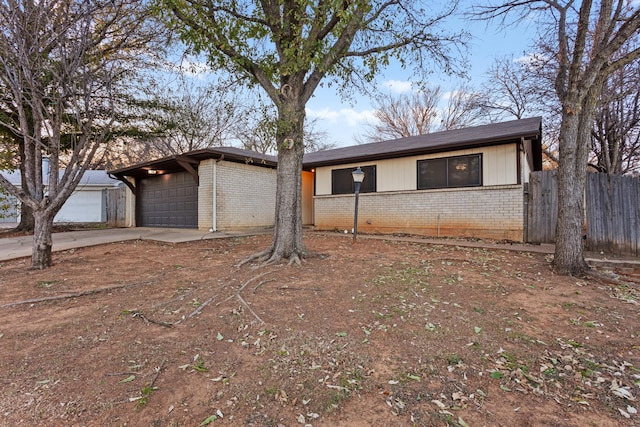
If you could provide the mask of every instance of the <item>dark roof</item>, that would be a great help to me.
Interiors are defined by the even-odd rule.
[[[304,159],[304,168],[309,169],[315,167],[402,157],[492,145],[515,142],[525,139],[531,139],[538,148],[534,148],[533,157],[540,156],[540,169],[541,167],[541,129],[542,121],[541,117],[530,118],[440,132],[392,140],[321,151],[305,154]]]
[[[273,168],[277,167],[277,158],[273,156],[233,147],[216,147],[197,150],[178,155],[175,155],[155,160],[137,164],[127,167],[115,170],[108,171],[109,174],[117,176],[142,177],[149,175],[148,171],[152,169],[156,170],[162,173],[169,173],[183,171],[184,169],[179,162],[186,162],[192,164],[197,164],[203,160],[214,158],[222,159],[233,162],[251,164],[258,166]]]
[[[542,117],[530,118],[446,131],[411,137],[308,153],[304,155],[303,167],[308,170],[316,167],[403,157],[516,142],[523,138],[532,140],[530,156],[534,170],[542,170],[541,139]],[[277,157],[233,147],[217,147],[197,150],[134,165],[124,168],[108,171],[108,173],[117,177],[144,177],[149,175],[149,170],[153,169],[161,173],[170,173],[184,170],[183,163],[197,164],[202,160],[216,158],[234,162],[252,164],[258,166],[273,168],[277,167]]]

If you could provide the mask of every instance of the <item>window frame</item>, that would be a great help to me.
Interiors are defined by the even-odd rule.
[[[441,189],[456,188],[479,187],[483,186],[483,153],[476,153],[471,154],[422,159],[417,161],[417,190],[430,190]],[[454,159],[469,158],[474,158],[474,157],[478,159],[478,171],[477,182],[467,183],[468,184],[454,185],[450,184],[451,178],[449,170],[450,161]],[[446,173],[445,177],[446,181],[445,185],[427,186],[421,179],[421,165],[436,161],[442,161],[445,160]]]
[[[352,172],[358,167],[352,167],[348,168],[331,169],[331,195],[335,195],[354,194],[355,190],[355,186],[353,181]],[[376,164],[372,165],[360,166],[361,170],[365,173],[365,178],[361,186],[360,193],[373,193],[377,192],[376,173]],[[347,178],[350,183],[349,187],[346,182]],[[346,190],[347,185],[351,190]],[[344,180],[342,183],[337,180]],[[338,184],[342,184],[339,187]]]

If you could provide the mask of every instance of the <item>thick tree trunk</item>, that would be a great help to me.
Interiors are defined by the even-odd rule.
[[[567,275],[580,275],[589,269],[584,259],[584,241],[583,237],[584,215],[584,198],[588,149],[588,143],[584,141],[581,129],[582,121],[580,115],[571,110],[563,115],[559,138],[558,191],[558,215],[554,261],[554,269],[558,274]]]
[[[33,232],[35,225],[35,221],[32,209],[25,203],[21,203],[20,221],[14,231],[27,232]]]
[[[35,221],[33,213],[33,209],[23,202],[21,204],[21,215],[20,222],[14,231],[27,232],[34,232]],[[16,137],[20,159],[21,187],[23,192],[28,192],[29,184],[27,181],[26,165],[25,145],[23,139]]]
[[[50,267],[52,264],[52,233],[54,214],[46,209],[44,212],[34,211],[35,224],[33,238],[34,242],[33,246],[31,264],[30,268],[41,270]]]
[[[278,157],[277,184],[277,195],[274,234],[269,262],[275,262],[282,259],[298,260],[306,256],[306,250],[303,242],[301,202],[301,182],[302,160],[304,152],[304,146],[300,142],[290,149],[286,148],[279,150]]]
[[[303,239],[301,190],[302,186],[302,165],[304,153],[303,130],[305,115],[304,104],[300,105],[300,100],[287,93],[283,95],[282,103],[278,107],[278,128],[276,136],[278,151],[277,181],[274,232],[271,246],[266,250],[252,256],[245,260],[241,264],[255,260],[263,261],[268,264],[279,262],[284,259],[288,259],[290,263],[294,262],[299,263],[307,254]]]

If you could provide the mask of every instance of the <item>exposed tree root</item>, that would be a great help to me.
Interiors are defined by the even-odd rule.
[[[189,315],[185,318],[174,323],[176,324],[183,322],[181,321],[187,320],[198,314],[208,305],[218,296],[214,295],[203,303],[196,308],[198,309],[195,310]]]
[[[608,274],[596,271],[597,270],[590,270],[584,275],[595,278],[603,282],[616,285],[633,286],[640,286],[640,283],[633,278],[627,276],[611,273]]]
[[[259,278],[271,273],[276,270],[270,270],[257,275],[251,278],[244,283],[242,285],[236,292],[235,295],[230,296],[225,300],[215,305],[218,306],[224,302],[228,301],[234,298],[234,297],[238,299],[245,308],[250,311],[253,315],[261,324],[265,324],[264,320],[262,320],[248,304],[244,299],[240,293],[246,288],[246,286],[250,283]]]
[[[283,286],[276,289],[280,290],[284,290],[301,291],[321,291],[324,290],[320,288],[316,288],[302,287],[304,288],[295,287]]]
[[[247,264],[257,260],[261,262],[268,260],[270,255],[271,255],[272,249],[273,248],[270,248],[263,251],[253,254],[236,264],[236,267],[241,267]]]
[[[157,321],[148,317],[138,310],[133,310],[129,312],[134,316],[141,319],[148,323],[153,323],[165,327],[172,327],[181,323],[187,320],[200,313],[202,309],[212,302],[218,295],[214,295],[203,303],[197,307],[198,308],[188,315],[175,322],[171,322]]]
[[[301,266],[308,254],[305,252],[293,252],[288,258],[278,251],[275,251],[273,247],[270,248],[252,255],[242,260],[236,264],[236,267],[241,267],[249,263],[256,261],[259,263],[258,267],[263,267],[278,264],[284,260],[288,260],[287,266],[296,265]]]
[[[257,289],[264,284],[267,283],[275,281],[275,279],[270,279],[268,280],[264,280],[257,284],[253,289],[253,293],[256,293]]]
[[[83,296],[90,295],[122,289],[126,289],[138,286],[147,285],[154,283],[152,280],[147,282],[137,283],[122,285],[108,287],[79,292],[72,293],[64,295],[59,295],[25,300],[2,305],[0,308],[8,308],[26,304],[32,304],[51,301],[74,298]]]
[[[191,291],[190,291],[183,294],[182,294],[171,300],[158,303],[153,306],[153,308],[155,308],[170,304],[170,303],[178,301],[182,301],[185,297],[191,293],[193,292]]]
[[[289,259],[288,266],[295,264],[298,266],[301,266],[303,261],[304,261],[304,258],[301,258],[297,253],[293,253]]]

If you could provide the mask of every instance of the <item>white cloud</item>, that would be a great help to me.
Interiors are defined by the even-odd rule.
[[[335,110],[332,110],[326,107],[318,110],[306,107],[306,113],[309,118],[316,118],[320,120],[327,120],[333,123],[337,122],[339,116],[339,112]]]
[[[531,54],[524,55],[514,59],[513,62],[518,64],[527,65],[534,65],[545,62],[548,58],[545,55],[533,53],[529,53]]]
[[[383,83],[382,85],[392,92],[399,93],[403,93],[410,92],[413,86],[411,82],[407,81],[390,80]]]
[[[332,124],[342,124],[351,127],[357,127],[368,121],[374,120],[374,110],[365,110],[359,111],[349,108],[343,108],[339,110],[333,110],[327,107],[317,110],[310,108],[305,109],[308,117],[326,121]]]
[[[364,110],[359,112],[352,109],[341,109],[340,114],[350,127],[356,127],[361,125],[366,122],[374,119],[374,110]]]

